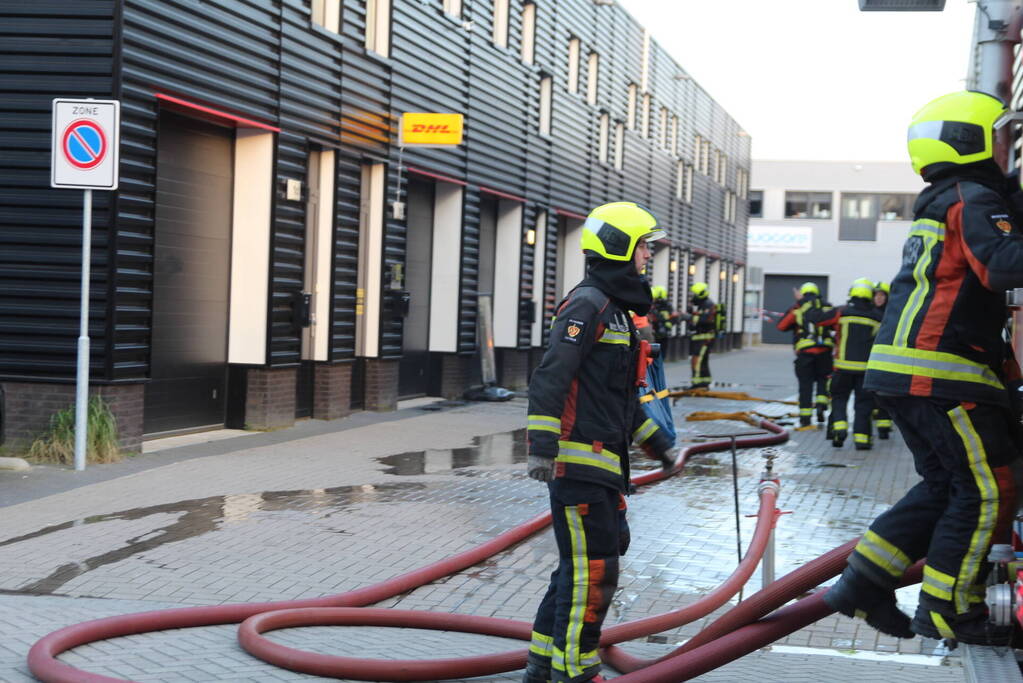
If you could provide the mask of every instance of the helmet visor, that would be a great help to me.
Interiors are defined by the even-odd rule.
[[[642,236],[641,239],[642,239],[648,242],[653,242],[658,240],[667,238],[667,234],[665,230],[658,228]]]

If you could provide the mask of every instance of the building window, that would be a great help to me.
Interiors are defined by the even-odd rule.
[[[624,136],[625,126],[623,122],[618,122],[616,126],[615,141],[615,159],[614,163],[615,169],[621,171],[624,165]]]
[[[609,132],[610,120],[607,112],[600,115],[599,124],[599,160],[601,164],[608,164],[609,160]]]
[[[587,94],[587,100],[590,105],[594,105],[597,103],[598,93],[599,56],[596,52],[590,52],[588,60],[588,71]]]
[[[787,192],[785,194],[785,218],[794,218],[829,219],[832,215],[832,197],[831,193],[807,192]]]
[[[914,216],[913,208],[915,201],[916,195],[910,194],[883,194],[879,196],[879,211],[878,220],[887,221],[912,220]]]
[[[633,131],[636,127],[637,91],[637,86],[634,84],[629,84],[628,88],[627,113],[626,123],[628,128]]]
[[[685,170],[686,164],[680,160],[676,164],[676,184],[675,193],[676,199],[682,200],[685,196]]]
[[[731,191],[729,190],[724,193],[724,206],[723,210],[725,223],[734,224],[736,218],[737,208],[736,195]]]
[[[312,22],[334,33],[338,33],[340,25],[340,0],[313,0],[311,8],[312,12],[311,18]]]
[[[692,204],[693,200],[693,185],[694,173],[692,164],[687,164],[686,167],[684,201],[688,204]]]
[[[659,143],[662,148],[667,149],[668,147],[669,134],[668,125],[668,111],[667,107],[662,107],[660,110],[659,123]]]
[[[535,51],[536,15],[536,4],[529,2],[523,5],[522,14],[522,34],[521,57],[523,62],[530,65],[534,63]]]
[[[709,140],[703,140],[700,159],[701,171],[704,175],[710,175],[710,155],[711,145]]]
[[[739,198],[744,200],[749,198],[748,192],[749,178],[748,173],[745,169],[737,169],[737,176],[738,194]]]
[[[652,104],[651,99],[651,95],[648,93],[643,96],[642,110],[641,114],[642,118],[641,125],[641,135],[646,138],[649,138],[651,134],[651,110]]]
[[[694,136],[694,146],[693,155],[694,163],[699,169],[702,147],[702,137],[698,134]]]
[[[672,116],[671,121],[671,136],[670,149],[673,155],[677,156],[680,154],[679,145],[679,121],[677,116]]]
[[[876,231],[879,218],[878,210],[879,196],[871,194],[843,194],[841,198],[841,212],[839,226],[839,240],[850,241],[876,241]]]
[[[444,12],[453,16],[461,18],[462,14],[462,7],[463,3],[462,0],[443,0],[443,8]]]
[[[539,100],[539,133],[548,137],[551,133],[552,93],[552,78],[549,76],[545,76],[540,79]]]
[[[391,0],[367,0],[366,7],[366,23],[365,44],[366,48],[385,57],[389,57],[391,21]]]
[[[494,44],[505,49],[508,43],[509,23],[509,0],[494,0],[493,5],[493,26],[492,39]]]
[[[754,190],[749,192],[748,209],[750,217],[763,217],[763,191],[759,190]]]
[[[718,175],[717,182],[721,185],[726,185],[727,181],[727,156],[722,152],[718,151],[716,154],[717,160],[716,170]]]
[[[580,40],[577,38],[570,38],[568,46],[568,69],[567,88],[569,93],[578,93],[579,89],[579,71],[580,49]]]

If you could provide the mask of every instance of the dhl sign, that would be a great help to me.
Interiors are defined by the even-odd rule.
[[[458,145],[462,143],[463,121],[463,115],[454,113],[406,113],[401,116],[399,132],[399,146],[441,146]]]

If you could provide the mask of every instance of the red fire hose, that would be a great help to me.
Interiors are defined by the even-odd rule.
[[[394,610],[309,610],[305,608],[349,608],[369,605],[410,590],[473,565],[517,543],[549,524],[550,513],[544,513],[480,546],[415,571],[369,587],[334,596],[306,600],[174,609],[111,617],[66,627],[41,638],[29,651],[28,662],[31,672],[42,681],[68,683],[110,683],[122,680],[82,671],[56,660],[58,654],[85,644],[115,637],[169,629],[236,623],[268,612],[238,634],[246,649],[255,641],[280,647],[258,636],[255,625],[267,630],[289,626],[339,623],[337,619],[347,619],[346,623],[384,624],[431,627],[529,639],[530,624],[507,620]],[[696,604],[667,615],[640,620],[649,625],[645,633],[637,633],[631,623],[608,628],[601,643],[619,642],[701,618],[734,595],[721,587]],[[431,667],[426,679],[453,678],[521,668],[526,658],[523,650],[501,654],[412,664]],[[755,545],[763,546],[774,522],[774,491],[761,491],[761,513],[754,540],[746,557],[726,584],[743,584],[737,578],[752,572],[760,554],[753,561]],[[654,471],[632,478],[637,487],[659,480],[681,470],[690,454],[727,449],[732,443],[724,440],[697,444],[682,450],[671,472]],[[786,430],[766,420],[759,425],[772,435],[737,439],[736,446],[747,448],[779,444],[788,440]],[[299,652],[296,659],[286,652],[278,664],[316,674],[327,670],[299,668],[310,662],[310,667],[342,658]],[[404,662],[351,660],[351,666],[380,665],[387,671],[382,676],[379,669],[367,669],[375,680],[412,680],[393,676]],[[469,671],[466,665],[485,661],[487,668]],[[352,670],[346,669],[344,676],[353,677]],[[424,670],[418,670],[410,675],[419,676]],[[772,505],[764,507],[769,497]]]

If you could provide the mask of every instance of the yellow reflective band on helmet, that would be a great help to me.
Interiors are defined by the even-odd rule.
[[[981,439],[974,427],[967,411],[960,406],[948,412],[949,417],[956,431],[962,440],[967,456],[969,466],[978,489],[979,499],[978,519],[966,553],[962,560],[956,580],[954,596],[956,612],[962,614],[970,609],[969,590],[977,575],[990,544],[998,515],[1000,494],[996,480],[988,464],[987,456]]]
[[[855,443],[870,443],[870,435],[861,433],[854,433],[853,437]]]
[[[895,546],[871,530],[868,530],[861,539],[854,550],[878,567],[896,578],[901,577],[911,563],[909,557]]]
[[[914,171],[919,174],[924,168],[936,163],[967,164],[993,157],[993,126],[1005,111],[1005,106],[1000,100],[990,95],[975,91],[959,91],[942,96],[928,103],[915,114],[910,124],[907,137],[908,149]]]
[[[604,343],[630,345],[630,332],[620,332],[606,329],[598,341]]]
[[[620,475],[621,471],[621,460],[619,456],[606,448],[597,453],[591,444],[563,440],[558,442],[558,453],[555,458],[555,462],[592,466]]]
[[[534,630],[531,635],[531,641],[529,651],[544,657],[551,657],[553,649],[553,637],[544,635]]]
[[[592,210],[583,225],[580,247],[583,251],[592,253],[604,259],[619,261],[628,261],[632,259],[635,246],[640,239],[654,240],[666,237],[665,231],[658,227],[658,221],[649,210],[633,202],[614,202],[599,206]]]
[[[541,415],[527,415],[527,430],[538,431],[545,431],[552,432],[559,435],[561,431],[561,422],[559,418]]]
[[[955,584],[955,579],[951,576],[933,568],[931,565],[925,565],[923,574],[922,587],[922,591],[934,597],[951,602],[953,598],[952,592]]]
[[[637,445],[641,445],[652,435],[657,431],[658,427],[656,423],[652,419],[648,418],[641,425],[633,434],[633,442]]]
[[[587,553],[587,543],[582,518],[577,506],[567,506],[565,512],[571,544],[572,582],[571,603],[566,633],[563,664],[563,669],[569,677],[573,678],[582,674],[580,663],[582,630],[589,589],[589,559]]]
[[[907,375],[919,375],[937,379],[977,383],[1003,390],[1004,386],[990,368],[985,365],[948,353],[888,345],[874,344],[868,364],[868,369]]]
[[[937,629],[942,638],[953,640],[955,639],[955,635],[945,619],[941,615],[941,614],[935,611],[930,611],[930,614],[932,621]]]
[[[833,425],[834,430],[842,431],[848,429],[848,421],[835,421]]]

